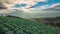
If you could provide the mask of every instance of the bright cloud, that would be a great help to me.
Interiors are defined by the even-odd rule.
[[[12,9],[10,8],[16,4],[27,4],[27,6],[23,8],[20,9],[25,9],[35,5],[37,2],[43,2],[47,0],[0,0],[0,2],[4,4],[8,9]]]
[[[51,8],[58,9],[60,9],[60,3],[55,3],[57,4],[52,4]],[[58,8],[58,6],[59,6],[59,7]]]
[[[31,6],[33,6],[39,2],[46,2],[47,0],[0,0],[0,3],[2,3],[4,6],[7,7],[7,9],[18,9],[18,10],[22,10],[22,11],[33,11],[33,10],[37,10],[38,9],[38,10],[42,10],[42,9],[48,9],[48,8],[52,8],[58,5],[60,5],[60,3],[55,3],[55,4],[45,4],[37,8]],[[16,6],[15,5],[17,4],[20,5],[20,7],[16,8]],[[21,6],[22,4],[26,4],[26,6],[24,7]],[[12,8],[12,7],[14,7]],[[14,6],[15,6],[15,7]],[[32,7],[32,8],[31,7]]]
[[[49,8],[53,8],[53,9],[60,9],[60,7],[56,7],[56,6],[60,6],[60,3],[50,4],[50,5],[49,4],[43,5],[39,7],[36,10],[50,9]],[[56,8],[55,7],[56,7]]]

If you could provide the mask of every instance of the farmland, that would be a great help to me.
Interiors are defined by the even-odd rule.
[[[0,33],[3,34],[60,34],[60,28],[47,25],[43,24],[44,23],[40,23],[33,21],[32,21],[25,19],[17,17],[10,17],[12,16],[8,17],[10,16],[4,17],[5,16],[0,16]]]

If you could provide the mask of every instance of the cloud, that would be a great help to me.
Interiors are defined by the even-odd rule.
[[[1,3],[5,5],[6,8],[7,6],[7,9],[12,9],[10,8],[16,4],[27,4],[25,8],[24,6],[24,9],[28,8],[34,5],[38,2],[43,2],[47,0],[0,0]],[[23,9],[23,8],[22,7],[22,9]]]
[[[31,11],[40,10],[38,11],[46,9],[53,8],[56,6],[60,5],[60,3],[49,4],[45,4],[37,8],[33,8],[35,7],[33,6],[39,2],[46,2],[48,0],[0,0],[0,3],[2,3],[4,6],[5,7],[8,9],[12,9],[16,9],[24,11]],[[16,8],[16,4],[20,6],[21,7]],[[26,4],[26,6],[22,7],[22,4]],[[58,9],[57,7],[56,9]],[[1,5],[2,4],[0,4],[0,5]],[[3,7],[2,6],[2,8],[3,8]],[[14,8],[12,8],[12,7],[13,7]]]
[[[49,13],[60,13],[60,3],[54,3],[56,4],[52,4],[48,5],[50,4],[43,5],[37,8],[32,8],[28,9],[27,13],[28,12],[31,13],[29,12],[33,13],[31,12],[36,13],[46,13],[44,12]]]
[[[0,11],[2,9],[6,9],[6,8],[1,2],[0,4]]]
[[[50,4],[43,5],[37,8],[36,10],[42,10],[51,8],[56,9],[60,9],[60,7],[57,6],[60,6],[60,3],[54,3],[56,4],[52,4],[48,5]]]
[[[27,7],[29,6],[17,8],[22,11],[29,12],[40,11],[41,10],[53,8],[54,9],[60,9],[60,7],[56,7],[56,6],[60,6],[60,3],[57,3],[53,4],[45,4],[37,8],[32,7],[34,6]]]
[[[54,9],[60,9],[60,3],[55,3],[57,4],[53,4],[51,7]]]

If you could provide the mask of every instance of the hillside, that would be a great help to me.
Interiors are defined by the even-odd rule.
[[[49,25],[51,25],[57,27],[57,26],[60,27],[60,17],[48,17],[44,18],[32,18],[29,20],[40,22],[38,23],[43,23]]]
[[[50,26],[40,23],[31,21],[26,19],[15,17],[6,17],[0,16],[0,34],[60,34],[60,28]]]

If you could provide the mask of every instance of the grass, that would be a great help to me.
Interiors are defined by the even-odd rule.
[[[3,34],[60,34],[60,28],[50,26],[40,23],[32,21],[26,19],[13,17],[6,17],[0,16],[0,33]]]

